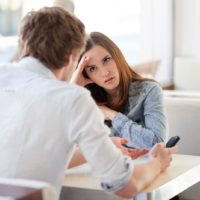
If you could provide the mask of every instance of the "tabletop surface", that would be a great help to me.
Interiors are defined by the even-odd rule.
[[[200,181],[200,156],[183,155],[179,154],[173,154],[173,160],[170,167],[166,171],[162,173],[146,188],[141,192],[146,194],[145,195],[149,196],[149,199],[160,199],[160,200],[164,197],[170,198],[178,194],[196,183]],[[82,188],[88,189],[101,190],[99,178],[95,177],[91,174],[91,170],[88,164],[85,164],[78,167],[66,170],[66,174],[64,179],[63,186]],[[132,161],[137,164],[145,161],[145,159],[139,159]]]

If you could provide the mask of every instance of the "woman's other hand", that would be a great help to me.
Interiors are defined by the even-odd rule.
[[[129,156],[133,159],[135,159],[147,153],[149,150],[145,148],[141,149],[134,149],[123,146],[126,145],[128,143],[128,139],[126,138],[115,137],[111,137],[112,140],[116,147],[120,149],[122,152],[124,154]]]
[[[128,148],[129,153],[132,159],[135,159],[148,153],[149,151],[147,148],[133,149]]]
[[[111,120],[119,113],[117,112],[116,111],[111,109],[106,106],[102,105],[98,105],[99,108],[102,112],[104,114],[105,120]]]

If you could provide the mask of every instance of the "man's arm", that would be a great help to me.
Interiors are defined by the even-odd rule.
[[[70,162],[68,168],[70,168],[78,166],[87,162],[85,158],[78,148],[74,151],[76,152],[74,153]]]
[[[134,168],[132,176],[128,184],[123,188],[116,192],[117,195],[126,198],[131,198],[152,182],[155,178],[169,166],[172,159],[172,153],[174,153],[176,149],[176,147],[170,148],[165,148],[165,144],[163,143],[159,143],[154,146],[149,155],[149,159],[146,163],[138,165],[135,165]]]
[[[146,163],[145,164],[135,165],[134,168],[133,174],[130,181],[129,182],[124,188],[116,192],[117,195],[126,198],[131,198],[141,191],[144,188],[152,182],[160,173],[159,162],[157,158],[150,160]]]
[[[115,146],[121,150],[123,154],[129,156],[133,159],[135,159],[147,153],[149,151],[146,149],[130,149],[122,145],[128,143],[128,140],[125,138],[114,137],[110,137],[112,141],[115,145]],[[85,158],[79,149],[80,148],[76,148],[75,153],[74,153],[70,162],[68,168],[70,168],[78,166],[87,162]]]

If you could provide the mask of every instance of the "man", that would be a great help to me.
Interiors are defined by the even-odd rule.
[[[85,41],[85,32],[84,25],[74,16],[63,9],[58,7],[46,8],[28,13],[22,21],[20,29],[19,40],[20,59],[18,63],[1,66],[0,71],[0,158],[0,177],[22,178],[45,181],[53,185],[59,193],[63,178],[66,165],[68,165],[74,151],[75,144],[79,144],[78,145],[85,158],[92,168],[94,174],[100,177],[102,188],[107,191],[115,192],[118,195],[124,197],[131,197],[136,194],[164,170],[169,166],[171,159],[171,154],[174,149],[166,149],[164,144],[158,144],[149,152],[149,160],[144,164],[137,166],[133,166],[132,160],[128,157],[123,155],[120,150],[116,148],[108,136],[109,130],[104,124],[103,116],[97,108],[88,91],[81,87],[60,80],[69,80],[76,67],[78,58],[84,47]],[[77,161],[76,153],[73,160]],[[80,164],[85,159],[79,159]],[[83,158],[79,153],[78,158]]]

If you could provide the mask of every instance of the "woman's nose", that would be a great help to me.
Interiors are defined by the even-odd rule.
[[[102,70],[102,72],[103,76],[107,76],[111,73],[107,70]]]

